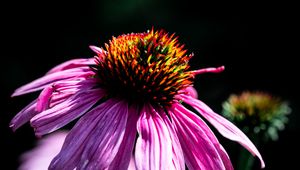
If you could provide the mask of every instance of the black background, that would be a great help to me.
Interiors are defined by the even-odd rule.
[[[10,96],[16,88],[41,76],[54,66],[64,61],[74,58],[86,58],[91,57],[95,54],[87,47],[91,45],[102,46],[113,36],[117,36],[124,33],[143,32],[153,27],[157,29],[163,29],[178,36],[181,43],[185,44],[188,51],[195,54],[191,61],[191,69],[215,66],[225,65],[226,69],[222,74],[206,74],[197,77],[195,85],[199,93],[199,99],[206,103],[217,112],[221,111],[221,104],[232,93],[238,93],[244,90],[260,90],[265,91],[289,101],[292,111],[289,123],[285,130],[279,134],[279,141],[271,142],[259,148],[266,163],[266,169],[294,169],[297,164],[296,156],[299,151],[297,135],[299,134],[299,119],[298,80],[299,76],[296,74],[298,67],[296,60],[299,54],[295,52],[297,42],[295,25],[298,21],[294,4],[283,4],[271,2],[257,3],[223,3],[205,4],[201,2],[186,1],[158,0],[118,0],[114,1],[106,0],[104,1],[90,1],[78,2],[72,1],[56,2],[52,1],[34,2],[18,2],[14,1],[1,4],[1,49],[0,53],[1,59],[0,73],[1,87],[0,91],[1,99],[0,128],[1,166],[10,169],[16,169],[18,165],[18,158],[21,153],[33,147],[35,139],[32,128],[27,124],[14,133],[9,129],[8,124],[12,117],[38,95],[38,93],[12,98]],[[226,147],[230,145],[238,146],[238,144],[229,141],[218,135],[219,139]],[[226,148],[235,164],[236,151]]]

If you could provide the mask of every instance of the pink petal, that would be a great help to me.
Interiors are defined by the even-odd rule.
[[[169,133],[165,123],[163,121],[159,114],[149,105],[145,105],[140,113],[140,117],[137,123],[137,128],[139,135],[136,143],[135,154],[135,158],[137,169],[145,169],[143,170],[152,169],[154,170],[159,169],[169,169],[172,165],[172,145]]]
[[[50,100],[50,98],[54,90],[53,86],[47,86],[47,87],[43,89],[43,90],[40,94],[37,100],[37,102],[36,111],[39,112],[46,110],[49,106]]]
[[[101,48],[94,46],[90,45],[92,46],[89,46],[91,50],[92,49],[95,53],[97,53],[98,58],[101,62],[103,60],[107,53],[106,51]]]
[[[131,161],[131,169],[133,169],[135,167],[134,162],[132,157],[136,134],[136,126],[138,115],[138,108],[133,106],[132,105],[129,109],[129,113],[126,125],[126,128],[123,140],[119,148],[119,150],[117,154],[112,162],[109,167],[108,170],[125,169],[129,166],[129,165]]]
[[[52,132],[61,127],[62,127],[83,114],[91,108],[104,94],[102,90],[96,89],[92,89],[94,90],[90,90],[79,92],[71,97],[65,101],[60,103],[53,107],[38,114],[31,119],[31,126],[34,127],[36,136],[39,136]]]
[[[175,109],[174,113],[170,112],[170,115],[173,121],[184,153],[185,159],[186,164],[189,169],[208,169],[225,170],[225,165],[224,167],[223,161],[216,148],[214,144],[210,139],[207,133],[201,128],[191,119],[184,114]]]
[[[50,74],[61,71],[65,70],[70,69],[81,67],[85,67],[86,66],[95,64],[94,59],[95,58],[91,58],[87,59],[74,59],[70,60],[58,65],[50,70],[45,74]]]
[[[12,131],[14,131],[27,122],[33,117],[40,112],[37,112],[35,108],[36,108],[37,102],[36,104],[37,100],[35,100],[32,102],[19,112],[11,121],[9,126],[14,130]]]
[[[112,121],[112,117],[120,116],[120,114],[114,114],[117,108],[119,108],[122,103],[119,102],[114,99],[109,99],[103,103],[93,109],[89,112],[82,116],[69,133],[62,148],[60,152],[52,161],[48,169],[73,169],[79,166],[84,166],[80,165],[82,157],[83,152],[88,149],[90,149],[86,147],[92,145],[95,142],[93,137],[98,134],[102,135],[103,128],[100,128],[101,125],[106,125]],[[121,123],[119,122],[113,122],[116,123]],[[114,135],[109,134],[112,136]],[[124,127],[125,129],[125,124]]]
[[[180,142],[176,133],[173,125],[165,113],[159,115],[163,115],[163,119],[169,132],[172,144],[172,165],[170,169],[179,170],[181,170],[185,169],[185,164],[184,157]]]
[[[256,155],[260,160],[261,164],[261,168],[264,168],[265,166],[264,162],[258,150],[245,134],[233,124],[229,121],[219,115],[212,110],[205,104],[199,100],[193,98],[189,96],[181,95],[180,95],[182,100],[186,103],[190,105],[195,109],[213,125],[223,136],[231,140],[236,141],[239,143],[255,156]]]
[[[84,67],[80,68],[75,68],[58,72],[54,72],[56,73],[46,75],[27,84],[15,90],[15,92],[11,95],[13,96],[17,96],[32,92],[40,90],[44,88],[48,85],[54,82],[56,82],[62,80],[71,79],[71,78],[75,79],[86,78],[94,74],[94,72],[88,67]]]
[[[199,117],[194,113],[187,109],[183,106],[180,104],[174,104],[175,110],[174,109],[175,116],[181,115],[181,117],[187,119],[187,122],[192,122],[192,124],[196,124],[200,129],[204,131],[204,132],[207,136],[214,146],[222,161],[224,165],[226,170],[233,170],[233,166],[232,166],[231,162],[227,153],[219,142],[214,134],[206,123]]]
[[[195,88],[191,86],[188,86],[188,87],[180,91],[179,93],[182,93],[190,96],[194,98],[198,98],[198,94]]]

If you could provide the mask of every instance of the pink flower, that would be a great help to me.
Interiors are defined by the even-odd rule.
[[[67,136],[60,152],[51,162],[49,169],[127,169],[132,156],[137,169],[185,169],[185,165],[190,169],[233,169],[229,156],[206,123],[194,113],[183,106],[182,102],[191,106],[207,120],[225,137],[239,143],[261,160],[261,168],[265,166],[260,153],[253,144],[238,128],[215,112],[197,98],[197,93],[193,87],[193,80],[196,75],[207,72],[218,72],[223,71],[224,67],[202,69],[194,71],[188,71],[188,62],[193,55],[187,55],[183,45],[177,43],[177,38],[162,31],[153,30],[143,33],[135,33],[114,37],[105,45],[105,49],[91,46],[92,50],[98,55],[91,59],[73,59],[55,67],[44,76],[28,84],[21,87],[14,92],[13,97],[31,92],[42,90],[37,100],[32,102],[15,116],[9,125],[15,130],[28,121],[34,129],[37,136],[41,136],[52,132],[79,118]]]
[[[51,161],[59,152],[62,146],[64,141],[67,134],[67,132],[65,131],[58,131],[60,132],[55,132],[41,139],[37,142],[37,146],[31,150],[28,151],[21,155],[21,164],[18,169],[21,170],[47,170],[49,165]]]

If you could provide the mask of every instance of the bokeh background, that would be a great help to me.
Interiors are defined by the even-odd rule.
[[[295,14],[294,5],[289,4],[261,2],[256,4],[248,2],[242,3],[220,3],[216,2],[209,4],[200,1],[146,0],[94,0],[81,2],[69,1],[18,2],[12,1],[1,4],[1,39],[0,94],[1,98],[0,127],[0,151],[1,155],[0,164],[7,169],[16,169],[19,163],[18,161],[20,154],[32,148],[36,139],[30,126],[26,124],[14,133],[9,129],[8,124],[12,117],[38,95],[38,93],[12,98],[10,96],[16,88],[41,76],[54,66],[62,62],[74,58],[91,57],[95,54],[87,47],[90,45],[103,46],[111,37],[126,33],[137,32],[143,32],[153,27],[157,29],[164,29],[179,36],[179,41],[185,44],[188,51],[195,54],[191,61],[191,69],[215,66],[225,65],[226,69],[222,74],[206,74],[197,77],[195,85],[199,93],[199,98],[206,103],[217,112],[221,112],[222,102],[228,98],[231,93],[238,93],[244,90],[260,90],[265,91],[289,101],[292,110],[289,123],[284,131],[280,132],[278,141],[269,143],[259,148],[266,163],[266,169],[295,169],[299,161],[297,157],[299,150],[299,106],[298,87],[299,75],[297,75],[298,66],[296,59],[299,55],[295,51],[297,42],[295,36],[297,20]],[[225,147],[234,164],[236,161],[239,144],[230,141],[217,134],[219,139]],[[259,165],[257,160],[255,168]]]

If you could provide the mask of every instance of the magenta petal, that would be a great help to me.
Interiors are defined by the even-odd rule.
[[[14,130],[12,131],[14,131],[27,122],[33,117],[37,114],[40,113],[36,111],[37,100],[35,100],[32,102],[19,112],[11,121],[9,126]]]
[[[258,150],[245,134],[233,124],[229,121],[216,113],[212,110],[205,104],[199,100],[193,98],[189,96],[181,95],[183,101],[188,104],[192,106],[195,109],[213,125],[223,136],[231,140],[236,141],[246,148],[246,149],[254,155],[256,155],[260,160],[262,169],[265,165],[264,162]]]
[[[194,113],[187,109],[183,106],[179,104],[174,104],[174,106],[176,109],[174,110],[175,114],[175,117],[177,114],[177,118],[180,114],[182,116],[180,117],[187,119],[187,122],[191,122],[197,124],[199,128],[201,128],[207,136],[214,146],[222,161],[224,165],[226,170],[233,170],[233,166],[232,166],[231,162],[227,153],[219,142],[218,140],[207,124],[199,117]],[[186,116],[183,116],[184,115]]]
[[[87,163],[86,157],[83,156],[83,152],[91,151],[92,152],[91,148],[100,146],[95,143],[103,141],[94,141],[96,135],[103,135],[103,132],[107,132],[102,128],[113,126],[118,126],[115,124],[120,124],[120,126],[125,126],[126,118],[124,119],[125,114],[116,113],[116,111],[121,109],[120,107],[124,105],[124,103],[121,103],[113,99],[110,99],[96,107],[89,112],[82,116],[69,133],[66,139],[61,151],[52,161],[49,167],[50,170],[63,169],[72,169],[88,165],[80,165],[80,163]],[[115,116],[118,120],[123,116],[123,121],[119,122],[112,122]],[[120,139],[119,132],[114,135],[112,134],[107,134],[113,137],[119,137]],[[120,129],[118,128],[113,130]],[[87,162],[90,163],[94,162]]]
[[[90,58],[88,59],[74,59],[70,60],[58,65],[50,70],[50,71],[47,72],[47,74],[51,74],[57,72],[69,69],[81,67],[85,67],[86,66],[95,64],[94,59],[95,58]]]
[[[89,67],[84,67],[80,68],[75,68],[58,72],[54,72],[56,73],[46,75],[27,84],[15,90],[15,92],[11,95],[13,96],[17,96],[28,93],[40,90],[52,83],[55,82],[62,80],[73,78],[86,78],[94,74],[90,69]]]
[[[40,112],[46,110],[49,106],[50,98],[54,90],[53,86],[47,86],[47,87],[43,89],[43,90],[40,94],[37,100],[37,102],[36,111]]]
[[[184,153],[185,159],[186,164],[189,169],[208,169],[225,170],[225,165],[224,167],[223,161],[216,148],[214,144],[204,130],[197,125],[194,121],[190,119],[184,114],[180,112],[175,109],[174,113],[170,112],[170,115],[173,121]]]
[[[82,115],[83,114],[87,111],[104,95],[104,91],[97,89],[92,89],[94,90],[90,90],[79,92],[71,97],[65,101],[60,103],[53,107],[38,114],[31,119],[31,126],[34,127],[36,136],[40,136],[49,133],[63,126]]]
[[[136,107],[131,106],[129,109],[129,116],[126,124],[126,128],[123,140],[119,148],[119,150],[117,154],[108,169],[108,170],[127,169],[130,163],[133,164],[132,159],[133,150],[135,142],[136,132],[136,126],[138,115],[138,108]],[[132,167],[130,168],[134,168],[135,166],[136,165],[131,165]]]
[[[140,117],[138,120],[137,125],[137,129],[139,136],[136,143],[135,154],[135,158],[137,169],[142,169],[147,170],[154,169],[152,170],[159,169],[169,169],[172,165],[172,145],[169,133],[167,128],[165,124],[159,114],[149,105],[145,105],[140,113]]]
[[[169,132],[172,144],[172,165],[170,169],[178,170],[182,170],[185,169],[185,162],[183,153],[180,142],[176,133],[173,125],[165,113],[159,115],[163,115],[164,122],[166,123],[166,126]]]

